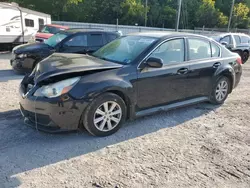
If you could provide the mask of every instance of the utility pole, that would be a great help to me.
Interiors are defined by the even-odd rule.
[[[148,0],[145,0],[145,28],[147,25],[147,5],[148,7],[147,3],[148,5]]]
[[[229,33],[230,29],[230,26],[232,18],[233,11],[235,2],[235,0],[232,0],[232,3],[230,15],[228,24],[228,28],[227,30]]]
[[[178,10],[176,18],[176,24],[175,31],[178,31],[179,26],[180,16],[181,10],[182,0],[178,0]]]

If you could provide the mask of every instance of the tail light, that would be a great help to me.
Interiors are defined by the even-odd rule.
[[[241,57],[238,57],[236,61],[237,61],[237,63],[241,65],[242,64],[242,60]]]

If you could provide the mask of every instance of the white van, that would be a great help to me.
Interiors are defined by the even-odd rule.
[[[51,24],[51,16],[47,14],[35,11],[20,7],[15,3],[1,3],[0,1],[0,17],[1,15],[0,22],[0,48],[4,45],[13,44],[26,43],[31,37],[35,35],[38,30],[42,27],[47,24]]]

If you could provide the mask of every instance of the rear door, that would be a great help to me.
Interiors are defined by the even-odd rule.
[[[88,53],[92,53],[94,52],[103,46],[106,42],[106,40],[103,33],[90,33],[88,36]]]
[[[215,43],[206,39],[200,38],[189,38],[188,41],[188,57],[190,68],[190,72],[188,78],[189,83],[194,86],[190,88],[187,88],[187,96],[190,97],[197,97],[206,96],[210,95],[213,83],[213,76],[218,68],[220,67],[222,63],[221,58],[221,50],[219,46]]]

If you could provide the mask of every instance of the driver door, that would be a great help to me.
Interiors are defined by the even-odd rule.
[[[187,79],[189,71],[189,65],[185,61],[185,42],[184,38],[175,39],[169,40],[160,45],[149,57],[159,58],[163,60],[163,67],[159,68],[146,67],[138,71],[138,81],[137,83],[138,87],[138,91],[137,102],[139,110],[150,108],[167,104],[185,99],[187,83]]]

